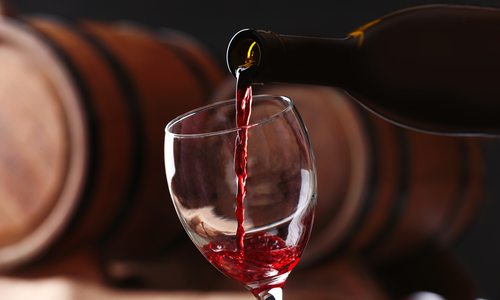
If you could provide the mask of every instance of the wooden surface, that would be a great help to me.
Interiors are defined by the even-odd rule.
[[[250,293],[245,291],[243,288],[239,291],[203,292],[197,291],[133,291],[119,290],[107,288],[103,286],[61,277],[57,277],[35,280],[21,280],[5,277],[0,277],[0,292],[2,299],[19,300],[35,299],[40,300],[107,300],[111,299],[116,300],[252,300],[256,300]],[[360,300],[386,300],[386,297],[380,297],[380,294],[350,294],[340,289],[336,292],[331,290],[323,289],[292,289],[288,290],[285,288],[283,297],[287,300],[301,300],[305,299],[324,300],[341,300],[345,299]]]
[[[2,62],[0,103],[2,108],[0,115],[0,163],[2,167],[0,173],[0,205],[3,215],[0,222],[0,269],[11,267],[36,255],[58,234],[75,207],[75,199],[81,190],[81,180],[84,172],[87,152],[85,145],[84,123],[78,101],[78,97],[61,63],[54,53],[36,37],[17,23],[3,19],[0,28],[1,43],[0,58]]]
[[[36,280],[21,280],[3,277],[5,278],[0,278],[0,292],[2,299],[19,300],[35,299],[40,300],[107,300],[111,299],[118,300],[250,300],[255,298],[249,293],[215,293],[187,292],[131,291],[120,291],[107,288],[97,285],[58,277]]]
[[[47,80],[47,74],[36,66],[34,62],[35,58],[27,56],[24,52],[10,43],[2,43],[0,50],[0,60],[2,64],[0,71],[0,136],[0,183],[0,246],[4,246],[17,241],[38,226],[54,205],[61,187],[64,183],[68,165],[69,145],[67,125],[59,96]]]
[[[20,20],[5,18],[0,29],[0,62],[2,66],[0,73],[0,230],[0,270],[12,269],[33,261],[45,254],[63,253],[92,245],[99,247],[105,258],[133,258],[160,255],[170,246],[171,241],[183,232],[171,205],[164,173],[163,156],[163,129],[166,123],[178,115],[205,103],[222,77],[222,71],[200,45],[180,33],[164,33],[160,36],[139,25],[75,21],[45,16]]]
[[[304,263],[333,259],[341,253],[359,252],[373,260],[389,260],[416,252],[432,244],[448,246],[458,237],[475,217],[476,212],[484,197],[485,183],[485,160],[480,139],[469,137],[459,137],[432,135],[398,127],[364,110],[343,92],[329,87],[290,85],[267,85],[255,92],[278,95],[287,95],[293,100],[302,116],[310,134],[317,160],[318,180],[318,203],[312,235],[303,259]]]

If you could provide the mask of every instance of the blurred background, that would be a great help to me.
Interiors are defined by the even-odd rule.
[[[176,43],[186,43],[186,37],[206,58],[194,61],[205,68],[210,87],[203,102],[192,101],[188,106],[174,104],[183,102],[183,92],[179,91],[172,103],[176,110],[169,116],[156,116],[160,140],[163,127],[174,115],[218,97],[231,97],[233,85],[224,66],[226,46],[234,33],[243,28],[269,29],[281,33],[341,37],[361,25],[392,11],[416,5],[434,3],[430,1],[322,1],[318,0],[300,1],[227,1],[166,1],[144,0],[140,1],[120,0],[9,0],[14,13],[29,18],[33,15],[43,19],[49,16],[59,16],[59,20],[70,23],[80,20],[111,21],[145,28],[168,39],[171,29],[185,33]],[[368,259],[361,257],[352,260],[348,251],[342,252],[336,268],[331,272],[314,264],[296,273],[298,279],[289,283],[291,289],[295,285],[307,291],[312,285],[300,284],[300,273],[309,274],[315,267],[319,278],[330,277],[337,282],[338,294],[349,293],[342,289],[342,283],[352,291],[362,286],[369,293],[397,298],[419,290],[432,290],[450,295],[460,295],[460,288],[468,289],[459,296],[449,296],[450,299],[466,299],[471,295],[488,299],[500,298],[500,170],[500,141],[494,138],[474,139],[484,156],[479,161],[483,194],[479,196],[477,208],[472,209],[470,222],[443,248],[439,245],[395,259]],[[169,223],[173,228],[152,237],[144,236],[133,248],[130,253],[143,253],[150,257],[145,260],[133,260],[116,250],[131,246],[126,243],[117,242],[100,252],[96,259],[93,252],[80,251],[66,261],[50,263],[38,262],[33,267],[11,268],[7,275],[24,278],[72,274],[85,279],[96,278],[113,286],[125,288],[184,289],[190,286],[204,290],[234,290],[238,288],[229,284],[205,262],[190,243],[185,241],[184,232],[178,235],[172,232],[181,231],[175,219]],[[338,92],[325,92],[298,92],[296,97],[314,97],[339,98]],[[500,1],[440,1],[440,3],[454,3],[500,7]],[[417,141],[425,140],[430,146],[434,142],[450,145],[455,143],[405,132],[404,134]],[[73,269],[80,264],[86,266],[88,261],[96,262],[96,268],[83,275]],[[317,108],[307,108],[307,104],[302,104],[308,119],[315,120],[314,113],[321,110],[321,102]],[[214,280],[203,284],[189,275],[192,270]],[[162,204],[144,210],[143,219],[148,219],[148,213],[158,213],[159,208],[170,209]],[[148,168],[164,168],[160,153],[159,160],[150,162]],[[160,71],[144,76],[148,72],[145,68],[143,76],[154,78],[163,75]],[[161,152],[161,141],[151,142],[152,147]],[[57,254],[49,254],[45,262],[57,261]],[[138,218],[130,228],[139,228],[143,222]],[[161,250],[149,255],[144,246]],[[127,52],[132,56],[142,55],[138,49]],[[157,241],[162,235],[168,237],[168,244]],[[273,91],[297,93],[285,87]],[[327,164],[327,155],[323,155],[317,162]],[[66,249],[75,249],[71,243],[58,253],[66,253]],[[164,185],[162,192],[166,190],[166,182],[161,178],[157,185]],[[328,139],[328,134],[318,129],[323,139]],[[149,127],[146,114],[143,118],[144,127]],[[109,229],[109,235],[116,236],[116,229]],[[171,211],[163,218],[175,218]],[[163,197],[145,193],[143,197]],[[164,270],[174,270],[176,278]],[[161,219],[154,226],[165,226]],[[38,28],[46,28],[50,35],[50,28],[41,24]],[[431,201],[439,201],[439,196],[431,197]],[[344,276],[352,276],[353,281],[345,280]],[[127,236],[127,229],[117,235]],[[359,294],[357,298],[351,295],[351,299],[364,299]],[[99,36],[99,28],[94,30],[95,36]],[[426,156],[418,158],[425,164]],[[183,261],[189,261],[185,271]],[[118,38],[114,47],[120,48]],[[428,161],[433,162],[433,151]],[[324,174],[326,186],[329,181]],[[468,161],[475,162],[475,156]],[[327,221],[329,216],[321,216]],[[153,105],[151,111],[158,107]]]
[[[12,0],[12,4],[24,13],[35,14],[47,13],[73,17],[79,17],[103,20],[127,20],[136,21],[154,27],[164,27],[182,30],[193,35],[211,50],[220,64],[224,63],[226,46],[234,33],[245,28],[254,28],[267,29],[282,33],[340,37],[369,21],[396,10],[418,5],[439,3],[464,4],[497,7],[500,1],[408,1],[370,1],[326,2],[317,0],[307,1],[248,1],[235,3],[227,0],[208,3],[201,1],[175,1],[167,3],[160,1],[146,0],[141,2],[112,0],[104,1],[79,1],[75,0],[69,1],[56,0],[44,1]]]

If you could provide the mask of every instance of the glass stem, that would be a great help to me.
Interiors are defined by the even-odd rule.
[[[257,295],[258,299],[261,300],[282,300],[283,298],[282,294],[282,289],[278,287],[276,287],[266,291],[263,291]]]

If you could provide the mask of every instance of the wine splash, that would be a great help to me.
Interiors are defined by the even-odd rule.
[[[305,240],[294,247],[289,247],[282,238],[265,232],[253,233],[246,236],[244,228],[244,203],[246,192],[248,145],[248,128],[252,107],[252,94],[251,79],[254,56],[251,45],[248,50],[246,63],[236,71],[236,124],[238,131],[235,143],[234,160],[234,168],[237,179],[236,209],[235,213],[237,221],[236,246],[231,239],[214,241],[204,246],[203,251],[208,260],[228,276],[246,285],[256,295],[263,291],[276,287],[282,287],[287,276],[299,261],[305,244]],[[284,229],[289,224],[284,224]]]
[[[238,250],[240,252],[244,250],[244,237],[245,233],[244,226],[244,201],[246,194],[247,167],[248,145],[248,126],[251,113],[252,97],[252,93],[251,82],[243,75],[248,68],[242,68],[237,69],[236,105],[236,123],[238,129],[235,145],[234,163],[235,173],[237,177],[236,215],[238,225],[236,234]]]
[[[243,253],[234,248],[234,243],[231,239],[225,240],[214,241],[204,246],[202,250],[209,261],[227,276],[234,279],[248,287],[254,295],[258,295],[261,291],[268,290],[275,287],[283,287],[287,276],[300,260],[300,256],[305,246],[306,239],[298,245],[293,247],[287,246],[285,241],[277,236],[261,232],[246,235],[244,241],[244,246]]]
[[[246,181],[248,176],[247,171],[248,143],[248,128],[252,106],[252,99],[251,74],[257,60],[257,43],[253,42],[249,47],[245,59],[244,64],[239,67],[236,71],[236,125],[238,129],[235,145],[234,160],[234,167],[237,178],[236,214],[237,224],[237,230],[236,235],[238,250],[241,253],[244,249],[244,237],[245,233],[244,226],[244,201],[246,194]]]
[[[314,162],[308,137],[303,124],[290,99],[280,96],[258,96],[253,98],[251,84],[255,74],[255,44],[248,43],[248,62],[240,66],[236,88],[236,103],[228,101],[201,108],[178,117],[167,125],[165,145],[167,178],[173,202],[179,217],[192,240],[205,257],[220,271],[229,277],[241,283],[259,299],[282,300],[282,289],[289,274],[299,261],[310,234],[315,205],[316,181]],[[190,162],[203,173],[191,176]],[[225,126],[229,120],[231,130],[220,130],[219,120]],[[178,149],[186,149],[186,155],[175,155]],[[203,128],[202,132],[190,131],[192,127]],[[171,163],[184,164],[180,168],[171,167]],[[213,180],[205,175],[221,176]],[[234,174],[237,179],[237,192],[234,185]],[[256,143],[249,150],[249,142]],[[231,145],[227,150],[228,138]],[[247,195],[247,188],[253,190]],[[227,165],[232,169],[227,173]]]

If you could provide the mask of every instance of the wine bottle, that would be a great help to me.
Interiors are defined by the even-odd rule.
[[[269,31],[246,29],[239,32],[230,41],[227,52],[227,64],[233,75],[239,66],[252,64],[248,71],[253,82],[280,82],[327,85],[341,88],[364,106],[385,118],[404,126],[432,132],[455,134],[500,134],[500,10],[491,8],[448,5],[431,5],[411,8],[390,14],[369,23],[341,38],[308,37],[277,34]]]

